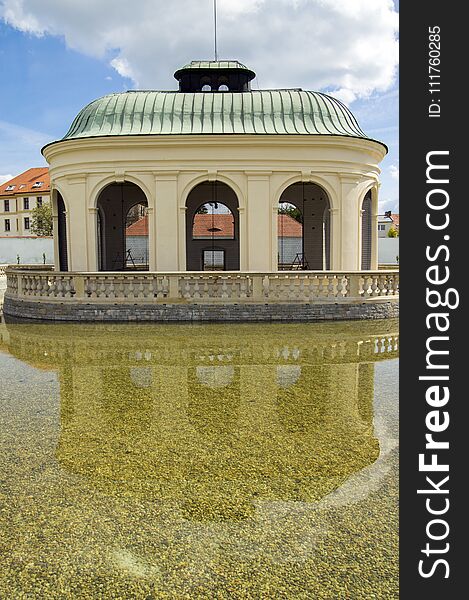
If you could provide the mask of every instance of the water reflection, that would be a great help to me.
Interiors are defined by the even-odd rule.
[[[375,363],[397,357],[397,323],[392,322],[309,325],[117,326],[8,324],[3,331],[3,348],[19,360],[40,370],[56,370],[59,384],[60,420],[54,454],[58,467],[88,489],[109,499],[108,517],[117,520],[125,533],[125,546],[114,547],[110,556],[104,542],[103,524],[97,518],[98,544],[117,570],[107,575],[112,579],[128,571],[140,580],[158,582],[158,589],[174,594],[194,593],[194,581],[207,580],[201,590],[237,598],[236,585],[247,594],[250,579],[264,580],[273,564],[290,565],[273,587],[276,597],[290,594],[291,564],[310,564],[324,525],[318,523],[313,513],[321,506],[347,504],[339,494],[354,480],[352,497],[365,498],[373,475],[369,475],[385,441],[385,430],[376,431],[373,418]],[[311,574],[294,591],[298,593],[315,589]],[[82,488],[82,519],[91,511]],[[235,582],[235,565],[244,581]],[[184,562],[176,578],[176,563]]]

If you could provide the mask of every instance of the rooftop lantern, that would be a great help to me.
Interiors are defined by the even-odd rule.
[[[238,61],[217,60],[215,61],[194,61],[177,70],[173,75],[179,83],[179,92],[221,92],[225,91],[236,92],[248,92],[251,88],[250,83],[256,76],[254,72]]]

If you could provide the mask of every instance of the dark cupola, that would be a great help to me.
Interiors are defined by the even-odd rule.
[[[251,88],[250,83],[256,74],[238,61],[192,61],[191,63],[179,69],[174,73],[174,77],[179,81],[179,92],[248,92]]]

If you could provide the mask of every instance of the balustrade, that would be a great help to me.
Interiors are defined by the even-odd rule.
[[[7,280],[7,296],[37,301],[43,299],[48,301],[121,303],[218,303],[222,304],[239,303],[332,303],[369,301],[378,298],[396,297],[399,293],[399,272],[392,270],[351,272],[313,271],[264,273],[252,272],[174,272],[170,273],[114,272],[84,273],[54,272],[50,267],[10,267],[6,270]]]

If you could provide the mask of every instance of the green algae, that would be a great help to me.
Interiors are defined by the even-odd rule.
[[[397,322],[363,323],[163,326],[159,325],[3,325],[0,359],[1,390],[0,489],[1,556],[0,598],[397,598]]]

